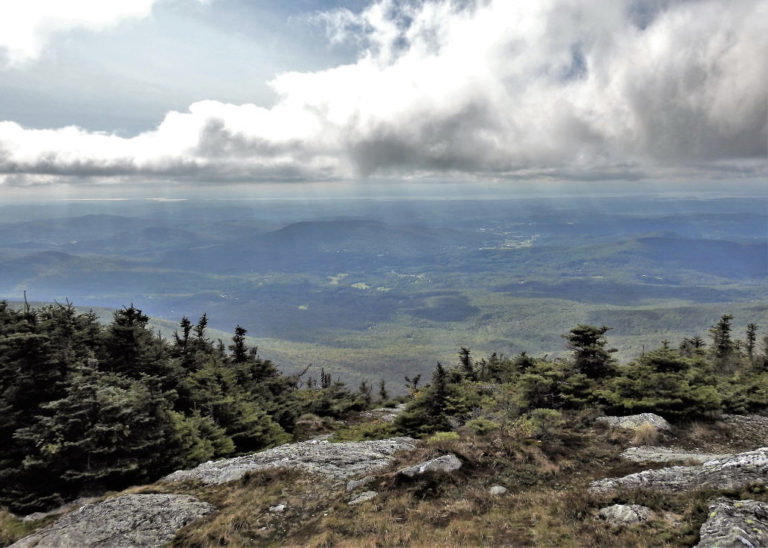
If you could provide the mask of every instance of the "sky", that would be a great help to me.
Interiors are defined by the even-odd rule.
[[[150,188],[216,191],[230,186],[269,189],[289,184],[342,185],[570,185],[657,186],[678,183],[711,185],[764,184],[768,171],[768,0],[344,0],[67,0],[0,0],[0,197],[34,194],[48,196],[64,191],[85,196]]]

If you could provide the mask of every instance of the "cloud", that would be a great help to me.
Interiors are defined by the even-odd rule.
[[[25,0],[21,2],[0,2],[0,51],[4,51],[8,63],[13,66],[32,60],[38,57],[53,35],[74,29],[101,30],[116,24],[125,19],[143,18],[149,15],[156,0]]]
[[[16,2],[10,1],[0,2],[0,62],[4,56],[7,65],[16,66],[35,60],[55,35],[78,29],[98,31],[114,26],[125,20],[146,18],[150,15],[152,7],[160,0],[25,0]],[[200,3],[207,4],[212,0],[196,0]]]
[[[721,1],[559,0],[396,1],[378,0],[360,13],[340,9],[314,17],[327,26],[330,41],[349,42],[360,49],[356,62],[316,72],[291,72],[278,75],[270,84],[279,98],[271,108],[204,101],[191,105],[187,112],[169,112],[155,130],[130,138],[66,128],[47,130],[25,129],[12,122],[0,122],[0,173],[6,174],[6,183],[26,184],[60,178],[83,179],[138,176],[180,180],[219,181],[327,180],[365,177],[556,178],[588,179],[617,178],[760,176],[768,172],[768,63],[768,35],[763,26],[768,17],[768,0],[745,0],[724,6]]]

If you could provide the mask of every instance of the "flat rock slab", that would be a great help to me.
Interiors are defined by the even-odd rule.
[[[648,462],[653,462],[657,463],[681,461],[691,461],[702,463],[712,460],[723,459],[733,456],[733,454],[722,454],[704,453],[679,449],[662,447],[648,446],[640,446],[636,447],[631,447],[622,452],[621,456],[626,459],[635,462],[643,463]]]
[[[636,430],[645,424],[649,424],[660,430],[671,430],[670,424],[662,417],[653,413],[642,413],[628,416],[603,416],[596,419],[597,422],[606,424],[611,427],[624,428],[632,430]]]
[[[680,492],[698,489],[740,489],[753,484],[768,485],[768,446],[756,450],[708,461],[699,466],[677,466],[654,470],[648,470],[618,478],[609,478],[592,482],[588,490],[595,493],[605,493],[623,489],[646,489],[664,492]]]
[[[154,494],[131,494],[84,506],[65,515],[52,524],[14,543],[12,548],[118,548],[159,546],[172,540],[178,530],[184,526],[214,511],[213,506],[188,495]]]
[[[321,474],[336,480],[345,480],[354,476],[363,475],[387,466],[396,452],[403,451],[413,451],[416,447],[416,440],[406,437],[358,442],[332,443],[316,440],[287,444],[249,455],[204,463],[191,470],[177,471],[165,477],[169,481],[197,480],[207,484],[220,484],[239,479],[247,473],[260,470],[279,468],[297,469],[313,473]]]
[[[736,548],[763,547],[768,546],[768,503],[749,500],[735,501],[719,499],[709,504],[709,518],[700,528],[700,542],[696,546],[700,548]]]
[[[399,470],[398,474],[412,478],[429,472],[439,472],[448,473],[461,469],[462,463],[454,454],[447,454],[419,464]]]

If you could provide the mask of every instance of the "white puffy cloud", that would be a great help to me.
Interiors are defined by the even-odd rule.
[[[37,58],[47,43],[54,34],[74,29],[101,30],[126,19],[148,17],[156,0],[0,0],[0,52],[4,53],[9,64],[16,65]]]
[[[135,175],[174,179],[260,181],[352,178],[363,176],[449,176],[486,178],[627,178],[691,176],[758,175],[767,173],[768,111],[768,36],[763,25],[768,18],[768,0],[717,1],[569,0],[501,0],[401,2],[378,0],[360,14],[344,10],[319,15],[332,41],[349,41],[361,49],[357,62],[321,71],[283,73],[270,82],[278,97],[272,108],[207,101],[192,104],[186,113],[170,112],[155,130],[128,139],[76,129],[30,130],[9,122],[0,123],[0,173],[6,173],[6,182],[49,182],[51,178],[128,177]]]

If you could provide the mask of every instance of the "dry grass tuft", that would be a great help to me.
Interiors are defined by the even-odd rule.
[[[631,442],[634,445],[657,445],[659,438],[659,431],[652,423],[644,423],[636,429]]]

